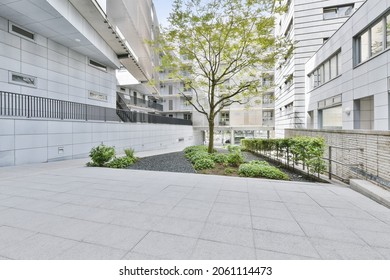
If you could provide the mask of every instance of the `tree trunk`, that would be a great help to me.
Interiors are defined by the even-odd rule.
[[[209,138],[208,153],[212,153],[213,152],[214,144],[214,117],[210,117],[208,121],[209,125]]]

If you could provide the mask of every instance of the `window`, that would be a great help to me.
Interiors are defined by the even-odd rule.
[[[184,119],[187,120],[191,120],[191,114],[184,114]]]
[[[390,45],[390,15],[387,15],[386,20],[386,39],[387,37],[386,47],[389,47]]]
[[[338,76],[339,71],[338,70],[338,57],[337,55],[332,57],[331,57],[329,61],[330,65],[330,79],[332,79]]]
[[[169,100],[169,110],[173,110],[173,100]]]
[[[230,113],[228,112],[221,112],[221,118],[220,125],[229,125],[230,117]]]
[[[290,103],[286,105],[285,106],[285,112],[288,116],[289,115],[293,113],[293,102]]]
[[[323,9],[323,19],[327,20],[328,19],[333,19],[343,17],[347,17],[351,15],[353,13],[354,9],[354,4],[348,4],[350,5],[337,6],[331,7],[327,7]]]
[[[263,111],[262,115],[263,121],[264,122],[269,122],[273,120],[273,112],[271,111]]]
[[[286,38],[290,38],[291,32],[292,34],[293,24],[293,19],[290,20],[292,21],[290,21],[288,26],[286,30],[284,35],[285,35]]]
[[[169,85],[169,95],[172,95],[173,93],[173,86],[171,85]]]
[[[380,19],[369,26],[358,35],[354,39],[354,44],[355,50],[354,52],[355,56],[355,64],[359,64],[380,53],[384,50],[390,47],[390,14],[385,14],[387,15],[381,17]]]
[[[329,60],[327,61],[323,64],[324,70],[323,68],[324,74],[324,82],[326,82],[330,80],[330,62]]]
[[[9,72],[9,83],[16,84],[24,86],[33,87],[37,87],[37,78],[35,77],[19,73]]]
[[[293,81],[293,74],[289,74],[291,75],[288,75],[285,81],[286,88],[288,88],[292,85]]]
[[[316,68],[313,72],[308,75],[309,81],[309,90],[311,90],[318,87],[327,82],[341,75],[340,56],[341,53],[339,49],[339,51],[326,60]]]
[[[371,28],[371,54],[372,56],[382,51],[383,49],[384,44],[383,39],[384,41],[383,25],[383,21],[380,21]]]
[[[14,24],[10,23],[9,26],[9,32],[14,34],[25,38],[30,40],[34,40],[35,38],[35,34],[29,31]]]
[[[107,71],[107,66],[104,65],[100,63],[93,60],[89,59],[89,65],[103,71]]]

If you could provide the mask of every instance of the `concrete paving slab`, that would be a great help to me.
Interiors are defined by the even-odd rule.
[[[309,238],[303,236],[299,236],[281,233],[272,232],[255,230],[254,235],[255,245],[257,249],[273,251],[283,253],[290,254],[312,258],[320,258],[319,254],[310,242]]]
[[[148,231],[131,228],[127,227],[123,227],[114,225],[105,225],[98,230],[84,237],[82,241],[85,242],[108,247],[118,249],[124,250],[128,252],[145,237]]]
[[[353,232],[343,226],[334,226],[322,225],[306,223],[298,223],[303,230],[306,235],[311,238],[319,238],[338,241],[346,243],[351,243],[363,245],[366,243]]]
[[[228,226],[215,224],[211,224],[207,223],[204,228],[200,236],[200,238],[205,240],[214,241],[247,247],[254,247],[253,234],[252,230],[247,229]]]
[[[222,212],[237,214],[246,215],[250,215],[251,213],[250,207],[249,207],[248,203],[244,204],[239,204],[225,203],[215,202],[213,206],[213,210],[215,211]]]
[[[280,219],[270,218],[252,216],[252,225],[253,229],[257,230],[274,232],[283,233],[294,235],[305,236],[305,234],[302,230],[299,224],[295,221],[279,220]]]
[[[183,236],[189,237],[198,238],[204,226],[204,222],[192,221],[188,220],[169,217],[165,217],[156,222],[155,226],[154,226],[153,230],[164,233],[168,233]]]
[[[195,246],[197,239],[193,238],[175,235],[164,233],[154,232],[150,232],[142,239],[132,251],[133,252],[152,256],[156,257],[160,259],[188,259],[190,256]]]
[[[288,254],[277,252],[256,249],[256,258],[259,260],[312,260],[315,258],[311,258],[302,256]]]
[[[381,232],[377,232],[365,230],[354,230],[355,233],[361,238],[369,245],[375,247],[390,249],[390,234],[386,232],[385,233]]]
[[[383,259],[383,256],[376,250],[365,244],[356,244],[324,239],[312,238],[310,241],[311,243],[318,252],[322,259],[333,260],[331,259],[341,260],[378,260]]]
[[[117,260],[122,258],[126,253],[126,251],[97,245],[79,242],[74,246],[66,250],[60,254],[53,259],[66,260]]]
[[[30,260],[49,260],[58,258],[58,256],[66,250],[71,248],[77,245],[77,242],[72,240],[41,234],[37,234],[30,237],[19,242],[15,243],[0,250],[0,255],[11,259]]]
[[[351,189],[330,184],[324,184],[278,181],[244,178],[234,178],[218,176],[84,167],[85,160],[0,168],[0,258],[15,259],[232,259],[390,259],[390,210]]]
[[[5,226],[1,226],[0,229],[0,249],[2,249],[12,245],[13,244],[20,242],[36,234],[35,232],[24,230],[22,229]]]
[[[167,215],[167,217],[179,218],[184,219],[202,222],[206,221],[210,212],[210,210],[205,209],[201,209],[182,207],[175,207],[169,211]]]
[[[255,250],[254,248],[251,248],[234,245],[217,242],[203,240],[199,240],[193,253],[191,256],[191,259],[209,260],[213,260],[217,259],[222,260],[251,260],[256,259]]]
[[[210,214],[207,220],[208,223],[211,223],[224,225],[236,227],[241,228],[252,228],[251,218],[249,215],[245,215],[230,213],[215,211],[213,210]]]

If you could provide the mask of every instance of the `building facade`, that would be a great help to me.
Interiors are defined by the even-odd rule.
[[[390,111],[389,107],[390,101],[390,74],[390,1],[383,1],[367,0],[314,55],[306,64],[306,69],[307,121],[308,128],[321,129],[341,129],[390,130]]]
[[[67,159],[87,156],[91,148],[102,143],[115,146],[121,153],[123,148],[132,147],[138,150],[169,148],[179,145],[184,147],[193,143],[193,129],[187,124],[176,129],[175,122],[155,117],[155,112],[162,110],[155,102],[158,90],[147,83],[156,79],[155,68],[159,58],[145,41],[153,39],[158,33],[158,22],[152,0],[120,0],[116,1],[96,0],[0,0],[0,166]],[[138,114],[136,109],[129,110],[128,102],[122,101],[127,97],[141,109],[153,114]]]
[[[275,31],[276,37],[284,37],[290,40],[292,44],[283,56],[279,60],[275,68],[275,125],[276,137],[283,137],[285,128],[304,128],[306,125],[306,110],[305,77],[305,64],[313,55],[354,12],[365,1],[333,0],[318,1],[316,0],[287,0],[283,1],[279,1],[278,5],[286,5],[287,9],[286,13],[277,17]]]

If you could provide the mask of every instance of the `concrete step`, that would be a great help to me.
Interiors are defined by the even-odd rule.
[[[390,191],[387,190],[370,182],[364,180],[356,179],[351,179],[350,182],[350,188],[360,193],[381,204],[389,208],[390,208]]]

